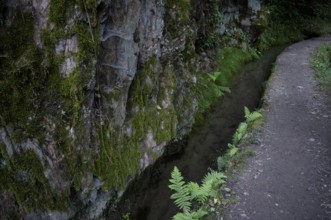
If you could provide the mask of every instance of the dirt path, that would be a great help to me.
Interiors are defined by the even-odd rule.
[[[318,38],[301,42],[288,47],[277,59],[275,72],[271,79],[264,106],[266,118],[257,139],[256,156],[248,159],[245,171],[237,176],[232,184],[239,201],[227,210],[227,219],[271,220],[275,219],[286,220],[300,220],[331,219],[331,107],[326,105],[325,96],[320,92],[316,90],[316,83],[313,77],[313,71],[310,67],[309,60],[315,47],[325,42],[331,42],[331,38]]]

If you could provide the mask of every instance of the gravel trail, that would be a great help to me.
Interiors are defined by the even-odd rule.
[[[331,106],[327,105],[325,95],[316,88],[316,82],[313,76],[314,72],[310,67],[310,59],[315,48],[322,43],[331,42],[331,37],[323,37],[299,42],[287,48],[277,59],[275,71],[272,76],[264,99],[265,119],[257,138],[257,144],[255,144],[256,156],[252,157],[247,160],[245,171],[236,175],[230,184],[238,197],[238,202],[227,208],[226,219],[278,220],[300,220],[331,219]]]

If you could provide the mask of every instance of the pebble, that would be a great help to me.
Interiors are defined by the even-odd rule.
[[[242,217],[245,218],[247,217],[247,215],[243,213],[239,215]]]
[[[314,142],[316,140],[314,138],[310,138],[309,140],[310,142]]]

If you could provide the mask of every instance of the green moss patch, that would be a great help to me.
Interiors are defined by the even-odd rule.
[[[41,65],[42,61],[42,56],[39,50],[35,47],[33,39],[34,28],[33,27],[33,19],[31,14],[23,14],[22,16],[18,16],[7,30],[2,40],[5,44],[1,44],[1,50],[8,54],[7,58],[2,58],[0,65],[1,70],[0,77],[0,95],[2,98],[0,101],[0,110],[3,124],[13,123],[18,128],[15,132],[13,137],[19,141],[26,137],[39,136],[41,128],[39,121],[42,115],[37,113],[42,107],[42,99],[47,86],[48,70]]]
[[[230,86],[230,81],[239,71],[242,66],[249,61],[255,58],[257,58],[257,54],[255,50],[251,49],[243,49],[232,47],[227,47],[225,48],[221,48],[218,53],[219,69],[218,71],[221,73],[215,80],[215,84],[222,86]]]
[[[119,189],[123,189],[127,182],[127,178],[132,177],[139,171],[139,160],[141,153],[137,143],[129,137],[118,137],[118,133],[111,130],[106,124],[101,127],[100,140],[100,147],[95,164],[94,171],[95,175],[96,175],[104,181],[104,189],[111,187]]]
[[[190,0],[166,0],[165,3],[165,19],[164,17],[165,23],[165,29],[168,34],[169,38],[176,38],[178,34],[178,33],[182,32],[184,27],[189,24],[190,18],[191,5]]]
[[[10,158],[7,157],[5,166],[0,167],[0,191],[9,191],[14,195],[17,201],[26,211],[30,211],[35,208],[43,211],[51,209],[54,210],[63,210],[69,206],[69,197],[57,194],[52,191],[44,174],[44,169],[37,155],[31,150],[27,150],[27,151],[16,153]],[[6,151],[1,148],[1,152]],[[5,146],[0,146],[2,148]]]

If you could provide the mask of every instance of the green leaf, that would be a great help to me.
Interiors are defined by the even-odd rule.
[[[229,150],[228,154],[231,158],[232,157],[238,152],[238,148],[237,147],[233,147]]]
[[[173,220],[196,220],[200,219],[208,213],[200,207],[203,207],[208,199],[214,197],[218,195],[218,190],[219,186],[224,184],[226,177],[223,173],[215,171],[210,172],[203,178],[201,186],[194,182],[190,182],[186,184],[183,180],[182,175],[176,166],[171,174],[171,176],[169,188],[176,192],[171,195],[171,199],[175,199],[175,203],[183,212],[176,214],[173,218]],[[192,204],[192,200],[195,203],[191,211]]]
[[[175,165],[174,169],[171,174],[171,177],[170,182],[173,183],[169,185],[169,188],[174,191],[176,192],[172,194],[170,198],[176,201],[173,202],[179,207],[179,208],[185,212],[189,212],[190,211],[191,201],[190,203],[191,197],[183,179],[182,175],[178,168]]]
[[[252,112],[246,119],[246,120],[248,123],[253,122],[262,117],[262,114],[256,111],[254,112]]]
[[[238,133],[245,134],[247,130],[248,126],[248,124],[244,122],[240,123],[240,124],[237,130]]]
[[[229,157],[226,153],[225,155],[218,157],[217,160],[218,170],[223,170],[226,166],[230,158]]]
[[[208,214],[207,212],[202,210],[203,209],[200,209],[196,211],[191,213],[191,217],[193,217],[190,219],[200,219],[204,216]]]
[[[219,86],[218,89],[219,87],[220,91],[224,92],[231,93],[231,91],[229,87]]]
[[[240,124],[235,134],[234,135],[233,140],[233,144],[237,145],[241,140],[246,133],[248,128],[248,124],[244,122],[240,123]]]
[[[245,106],[244,109],[245,117],[247,120],[247,118],[250,114],[250,110]]]
[[[216,72],[208,74],[210,78],[214,83],[221,74],[221,72]]]
[[[202,210],[203,209],[199,209],[199,210],[189,213],[180,213],[176,214],[173,218],[173,220],[198,220],[202,218],[204,216],[208,214],[207,212]]]

